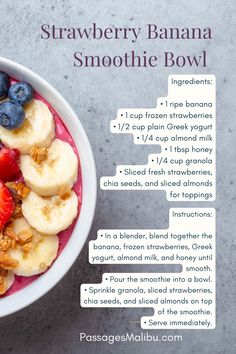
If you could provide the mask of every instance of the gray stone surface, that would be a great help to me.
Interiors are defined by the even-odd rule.
[[[235,22],[233,15],[236,9],[234,0],[196,1],[183,0],[147,1],[70,0],[38,1],[21,0],[16,2],[8,1],[1,1],[0,10],[1,37],[0,41],[1,55],[23,64],[42,76],[61,92],[78,114],[89,136],[94,152],[98,176],[113,174],[116,164],[131,163],[144,163],[149,152],[156,150],[152,147],[133,146],[131,136],[113,135],[109,132],[109,123],[119,107],[154,107],[158,96],[166,95],[167,75],[175,73],[212,73],[217,75],[217,161],[217,199],[215,203],[202,203],[197,205],[217,207],[217,326],[215,330],[153,331],[158,334],[183,334],[183,343],[118,343],[114,345],[95,343],[79,343],[79,332],[114,334],[121,334],[127,331],[141,332],[139,325],[129,321],[137,319],[149,310],[125,309],[81,309],[79,305],[79,288],[81,283],[100,281],[102,273],[106,271],[133,271],[139,268],[131,266],[90,266],[87,260],[87,245],[70,271],[59,284],[44,297],[29,307],[9,317],[0,319],[0,353],[5,354],[9,352],[18,354],[65,353],[125,353],[212,354],[236,354],[235,331],[236,327],[235,272],[235,229],[236,199],[235,162],[236,158],[235,141],[236,137],[235,62]],[[210,41],[149,41],[140,40],[135,44],[110,41],[40,41],[39,28],[42,23],[49,23],[64,26],[77,26],[88,25],[95,20],[99,25],[142,26],[148,23],[155,23],[159,26],[212,26],[214,39]],[[172,206],[187,206],[184,203],[167,203],[163,192],[116,192],[99,190],[96,214],[89,238],[95,238],[97,228],[131,228],[166,227],[168,222],[168,208]],[[134,49],[138,51],[147,49],[150,53],[171,49],[176,52],[190,54],[206,49],[209,56],[209,69],[101,69],[77,69],[73,67],[72,52],[80,50],[89,54],[104,53],[118,53]],[[161,270],[154,266],[142,266],[142,271]],[[188,206],[196,206],[192,202]]]

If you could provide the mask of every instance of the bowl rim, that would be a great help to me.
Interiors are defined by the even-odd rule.
[[[19,80],[24,80],[31,84],[36,92],[40,94],[56,111],[62,119],[70,133],[78,150],[82,176],[82,202],[79,216],[77,220],[73,231],[63,251],[48,270],[38,278],[28,285],[15,293],[5,297],[0,298],[0,318],[14,313],[30,305],[51,290],[65,275],[71,267],[79,255],[87,239],[93,220],[95,211],[97,194],[97,183],[95,163],[91,146],[86,133],[78,117],[71,107],[57,90],[43,78],[29,69],[22,65],[4,57],[0,57],[0,70]]]

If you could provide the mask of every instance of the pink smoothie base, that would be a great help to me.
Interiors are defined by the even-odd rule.
[[[77,156],[79,162],[79,157],[77,149],[73,140],[70,134],[64,124],[62,120],[57,113],[52,107],[46,100],[36,93],[34,93],[34,98],[40,100],[46,104],[50,110],[53,115],[56,129],[55,133],[55,137],[60,139],[70,144]],[[67,229],[63,231],[58,234],[59,240],[59,247],[57,257],[59,256],[65,247],[72,233],[80,211],[82,199],[82,183],[80,167],[79,165],[78,174],[78,178],[73,188],[78,197],[79,202],[78,207],[78,215],[74,221]],[[3,296],[3,297],[11,295],[16,292],[20,290],[28,285],[41,276],[39,275],[35,276],[27,277],[15,276],[15,280],[12,286]],[[15,83],[17,81],[12,79],[11,84]]]

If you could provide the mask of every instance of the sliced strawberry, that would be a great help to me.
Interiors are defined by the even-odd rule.
[[[12,152],[12,156],[14,157],[17,162],[18,162],[20,157],[20,153],[19,150],[18,150],[14,148],[10,151]]]
[[[7,187],[6,187],[2,181],[0,181],[0,231],[4,226],[4,225],[8,222],[12,215],[14,210],[14,203],[13,198],[10,192]]]
[[[5,182],[15,180],[18,176],[19,178],[20,170],[18,165],[19,155],[19,151],[16,149],[9,149],[3,146],[0,150],[0,180],[1,180]]]

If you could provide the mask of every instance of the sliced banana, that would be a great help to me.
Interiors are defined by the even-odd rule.
[[[70,226],[74,219],[77,215],[78,211],[78,200],[77,196],[74,191],[71,191],[70,196],[64,200],[58,196],[48,197],[43,197],[36,194],[34,192],[30,192],[26,198],[24,198],[22,205],[22,213],[29,223],[33,227],[40,232],[44,234],[56,234]]]
[[[48,147],[54,138],[55,134],[55,126],[53,117],[49,109],[46,104],[39,100],[33,99],[28,104],[24,106],[25,115],[25,119],[23,125],[17,129],[11,130],[6,129],[0,126],[0,132],[1,140],[7,147],[11,148],[15,148],[19,150],[23,154],[29,154],[31,147],[35,146],[42,147]]]
[[[0,284],[0,295],[2,295],[8,290],[9,290],[12,285],[13,285],[14,281],[14,273],[11,271],[7,271],[3,270],[4,272],[4,277],[2,273],[1,275],[1,268],[0,271],[0,276],[4,278],[4,284],[2,288]],[[6,271],[7,275],[5,277],[5,273]]]
[[[18,234],[23,231],[29,231],[33,234],[31,241],[32,245],[28,252],[24,252],[21,246],[19,244],[16,249],[11,249],[9,252],[10,256],[18,261],[18,265],[17,268],[14,268],[14,273],[18,275],[27,277],[45,272],[55,259],[56,258],[59,244],[59,241],[57,235],[50,235],[42,234],[38,232],[33,228],[29,225],[25,218],[19,218],[14,221],[12,226],[15,233]]]
[[[44,196],[49,196],[58,195],[62,187],[66,185],[71,188],[77,179],[78,171],[78,159],[71,146],[67,143],[59,139],[55,139],[49,147],[46,159],[40,163],[35,162],[31,156],[25,155],[21,156],[20,165],[23,176],[26,183],[35,193]]]
[[[13,285],[15,276],[13,272],[9,270],[6,278],[7,284],[7,289],[8,291],[11,287]]]

